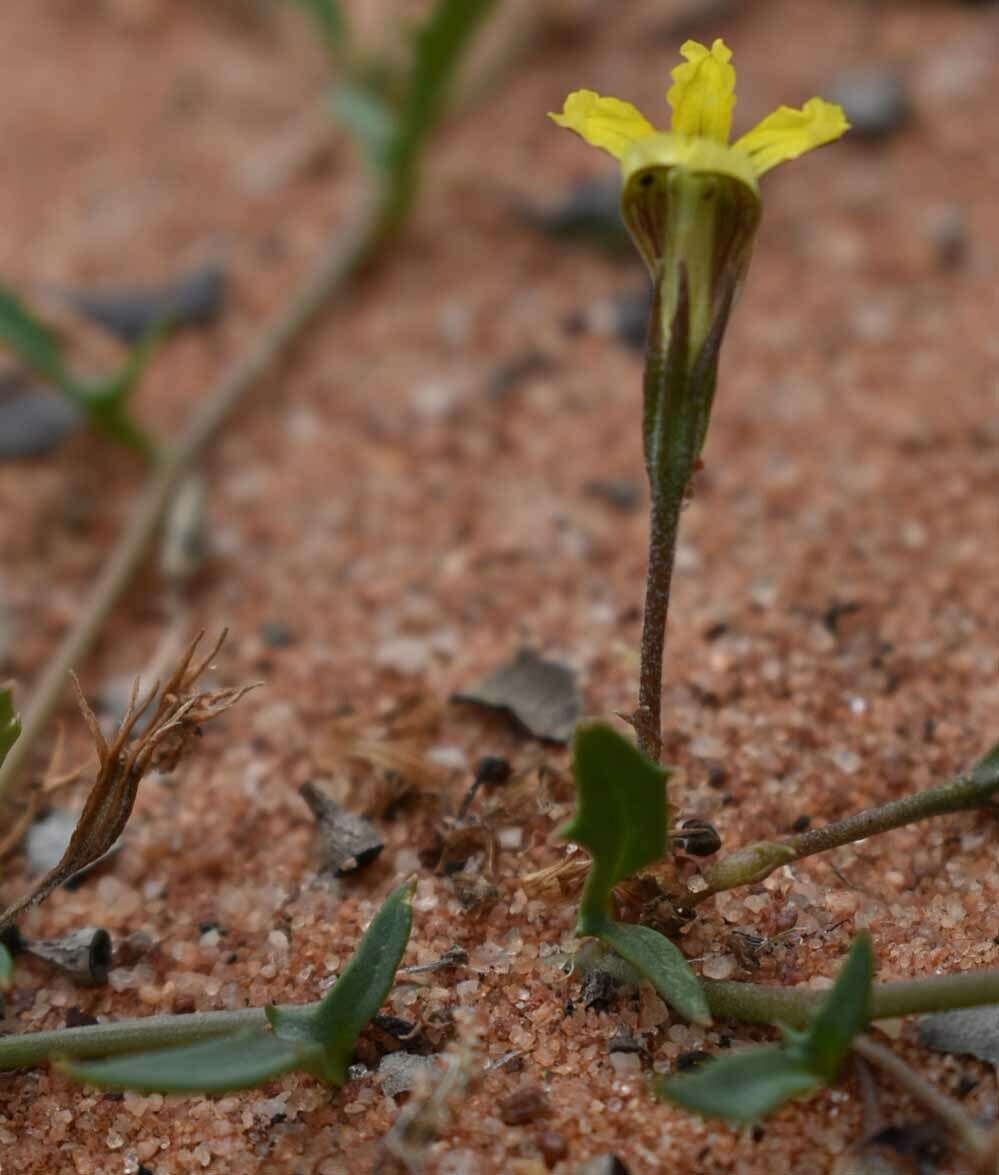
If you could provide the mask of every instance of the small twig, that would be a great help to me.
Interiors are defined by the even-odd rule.
[[[999,1003],[999,970],[991,969],[874,984],[872,991],[871,1020],[890,1019],[919,1014]],[[712,1015],[718,1018],[754,1023],[785,1024],[795,1028],[807,1025],[826,993],[806,986],[785,988],[732,981],[704,981],[704,988]]]
[[[776,869],[797,860],[937,816],[983,807],[999,793],[999,743],[992,748],[966,773],[936,787],[854,814],[840,821],[780,840],[747,847],[719,860],[706,875],[707,889],[685,893],[683,903],[693,908],[718,892],[761,881]],[[733,867],[733,863],[745,858],[746,871]],[[753,866],[752,851],[756,847],[757,866]]]
[[[866,1036],[857,1036],[852,1043],[853,1051],[889,1076],[902,1088],[946,1125],[973,1159],[980,1171],[993,1173],[996,1169],[996,1147],[991,1132],[981,1127],[969,1117],[960,1104],[930,1083],[892,1051]]]
[[[44,669],[22,718],[22,731],[0,768],[0,800],[8,793],[26,763],[36,741],[61,700],[71,670],[83,662],[116,605],[138,571],[173,494],[193,464],[213,440],[244,396],[267,374],[354,273],[369,259],[378,240],[379,200],[368,198],[353,225],[339,228],[324,254],[289,304],[260,335],[257,344],[235,364],[202,399],[184,435],[154,469],[126,527],[91,592],[80,615]]]

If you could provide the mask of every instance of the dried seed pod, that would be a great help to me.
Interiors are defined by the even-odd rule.
[[[172,771],[192,746],[203,723],[227,710],[254,685],[207,692],[194,690],[194,685],[220,650],[228,631],[224,630],[210,654],[192,667],[191,663],[203,632],[192,641],[161,691],[157,682],[141,702],[138,698],[139,680],[134,683],[128,707],[117,732],[110,743],[106,740],[74,674],[74,682],[81,711],[94,741],[99,765],[97,776],[63,857],[28,895],[16,902],[0,916],[0,930],[12,923],[23,911],[40,902],[61,885],[108,853],[123,831],[132,812],[139,783],[149,769]],[[137,724],[156,700],[152,715],[144,731],[132,739]]]
[[[680,828],[671,834],[671,839],[674,845],[692,856],[705,857],[718,852],[722,844],[721,838],[714,826],[705,821],[697,819],[689,819],[684,821]]]

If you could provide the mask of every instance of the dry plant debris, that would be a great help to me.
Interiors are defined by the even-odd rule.
[[[224,630],[209,655],[191,665],[203,632],[193,639],[161,690],[157,682],[142,700],[138,700],[138,680],[134,683],[127,710],[111,742],[107,742],[74,674],[77,701],[93,739],[98,758],[98,774],[65,852],[59,862],[25,895],[0,915],[0,930],[10,925],[27,909],[48,897],[54,890],[110,852],[127,825],[142,777],[151,769],[172,772],[192,748],[203,724],[233,706],[253,685],[210,691],[198,690],[195,685],[221,649],[227,634]],[[132,732],[149,709],[156,702],[143,733],[131,741]]]

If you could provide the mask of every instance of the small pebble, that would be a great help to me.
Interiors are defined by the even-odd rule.
[[[11,460],[45,455],[56,448],[83,423],[83,412],[68,400],[43,388],[29,388],[5,397],[0,397],[0,460]]]
[[[548,1102],[543,1090],[536,1085],[524,1085],[499,1102],[499,1111],[501,1119],[508,1126],[522,1125],[548,1112]]]
[[[879,64],[846,71],[839,75],[825,91],[828,99],[841,105],[851,126],[851,135],[869,139],[880,139],[895,133],[904,125],[910,114],[910,101],[902,78],[889,67]]]

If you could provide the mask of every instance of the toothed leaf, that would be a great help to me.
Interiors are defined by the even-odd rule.
[[[612,886],[644,867],[660,861],[666,855],[668,833],[667,770],[647,759],[632,743],[609,726],[597,722],[578,725],[573,739],[573,769],[577,798],[576,816],[561,832],[562,837],[580,843],[594,858],[580,910],[579,931],[584,934],[592,933],[605,919]]]

